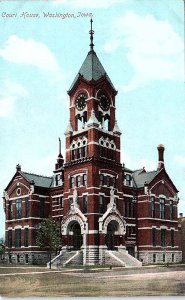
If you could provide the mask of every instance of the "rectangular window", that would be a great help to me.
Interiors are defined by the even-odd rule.
[[[78,159],[82,157],[82,148],[78,148],[77,151],[77,157]]]
[[[172,253],[172,262],[174,262],[174,253]]]
[[[79,187],[81,183],[81,176],[79,174],[76,178],[76,186]]]
[[[114,177],[112,178],[113,182],[112,183],[114,184],[112,184],[115,189],[116,187],[116,177]]]
[[[166,229],[161,229],[161,246],[164,247],[166,246]]]
[[[104,211],[104,197],[105,196],[101,195],[99,197],[99,213],[103,213]]]
[[[160,201],[160,218],[163,219],[165,218],[165,200],[161,198]]]
[[[171,247],[174,247],[174,230],[171,230]]]
[[[21,229],[15,229],[15,248],[17,248],[21,247]]]
[[[156,261],[156,254],[153,254],[153,263],[157,262]]]
[[[133,204],[132,199],[126,199],[125,206],[125,216],[128,217],[133,218],[134,216],[134,202]]]
[[[150,204],[151,208],[150,206],[151,216],[153,218],[155,218],[155,198],[153,197],[152,196],[150,200]]]
[[[131,175],[127,174],[125,176],[125,181],[127,186],[131,186]]]
[[[88,209],[88,199],[87,195],[83,195],[83,213],[87,213]]]
[[[9,230],[8,233],[8,248],[11,248],[12,246],[12,230]]]
[[[103,186],[104,184],[104,175],[102,174],[100,174],[100,186]]]
[[[29,199],[27,198],[25,198],[25,216],[26,218],[29,217]]]
[[[107,187],[110,187],[110,178],[111,177],[107,176]]]
[[[72,175],[70,178],[70,188],[74,188],[74,177]]]
[[[16,218],[18,219],[22,218],[22,203],[21,199],[17,199],[16,202]]]
[[[44,199],[40,199],[40,204],[39,202],[40,206],[40,208],[39,209],[40,213],[39,216],[40,214],[40,218],[44,218],[45,214],[45,203]]]
[[[25,254],[25,263],[28,263],[28,254]]]
[[[59,203],[62,208],[63,206],[63,196],[59,197]]]
[[[85,147],[82,147],[82,157],[86,157],[87,155],[87,146],[83,146]]]
[[[8,218],[9,220],[12,219],[13,215],[13,203],[11,202],[9,202],[8,211]]]
[[[56,174],[58,175],[55,175],[55,186],[58,186],[60,183],[60,174]]]
[[[152,228],[152,245],[155,246],[156,246],[156,228]]]
[[[86,186],[87,184],[87,174],[83,174],[83,186]]]
[[[30,229],[26,228],[24,230],[24,246],[27,247],[28,247],[28,236],[29,230]]]
[[[71,159],[74,160],[75,160],[75,149],[73,149],[71,153]]]
[[[170,213],[170,220],[173,220],[173,202],[174,201],[170,200],[170,207],[169,205]]]
[[[163,254],[163,262],[165,262],[165,254]]]

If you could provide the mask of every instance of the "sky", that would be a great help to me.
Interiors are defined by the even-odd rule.
[[[58,152],[58,137],[61,137],[63,155],[65,147],[64,133],[69,121],[69,99],[67,92],[82,64],[89,50],[89,39],[90,17],[93,16],[93,22],[95,51],[118,92],[116,99],[116,117],[122,133],[122,163],[133,170],[144,167],[148,171],[156,169],[158,156],[157,151],[157,145],[161,143],[165,145],[165,165],[167,172],[179,191],[179,212],[185,213],[185,113],[184,88],[184,35],[183,0],[58,0],[38,1],[14,0],[10,1],[0,0],[0,148],[0,195],[4,196],[3,191],[15,173],[18,162],[24,171],[48,176],[52,176]],[[4,235],[4,221],[3,200],[0,200],[0,237]]]

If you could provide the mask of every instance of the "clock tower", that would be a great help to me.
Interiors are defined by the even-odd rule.
[[[66,158],[64,168],[64,217],[62,223],[63,250],[81,250],[83,260],[83,264],[101,264],[105,262],[106,250],[112,250],[119,247],[124,248],[125,222],[123,219],[124,210],[123,199],[123,189],[122,166],[120,162],[120,138],[121,134],[115,117],[116,103],[115,103],[117,92],[94,50],[93,37],[94,33],[91,19],[90,40],[90,50],[71,86],[68,92],[70,100],[70,117],[69,124],[65,132],[66,138]]]

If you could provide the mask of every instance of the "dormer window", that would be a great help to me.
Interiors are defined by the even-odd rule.
[[[60,174],[56,174],[55,177],[55,186],[59,186],[60,184],[60,178],[61,180]]]
[[[132,180],[132,178],[130,174],[126,174],[125,177],[125,183],[127,186],[131,186]]]

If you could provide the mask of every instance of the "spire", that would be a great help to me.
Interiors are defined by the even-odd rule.
[[[59,152],[57,160],[57,163],[55,165],[55,170],[57,170],[62,167],[63,167],[64,161],[63,157],[61,153],[61,140],[59,136]]]
[[[92,28],[92,24],[93,20],[92,19],[90,20],[91,24],[91,28],[89,32],[90,36],[90,50],[87,55],[80,69],[68,91],[69,96],[78,81],[79,78],[83,78],[84,80],[88,82],[94,80],[92,81],[97,81],[101,78],[105,77],[106,79],[109,83],[114,91],[115,94],[117,94],[117,92],[115,88],[105,70],[98,57],[97,56],[96,52],[94,50],[93,37],[94,31]]]
[[[117,120],[115,120],[115,127],[114,125],[113,133],[118,134],[116,135],[121,135],[121,129],[120,131],[119,127],[117,123]]]
[[[90,46],[90,51],[94,51],[93,46],[94,48],[93,39],[94,30],[92,30],[92,25],[93,21],[91,17],[90,23],[91,21],[91,28],[89,32],[90,36],[90,43],[91,41]]]
[[[61,155],[61,140],[59,136],[59,155]]]

